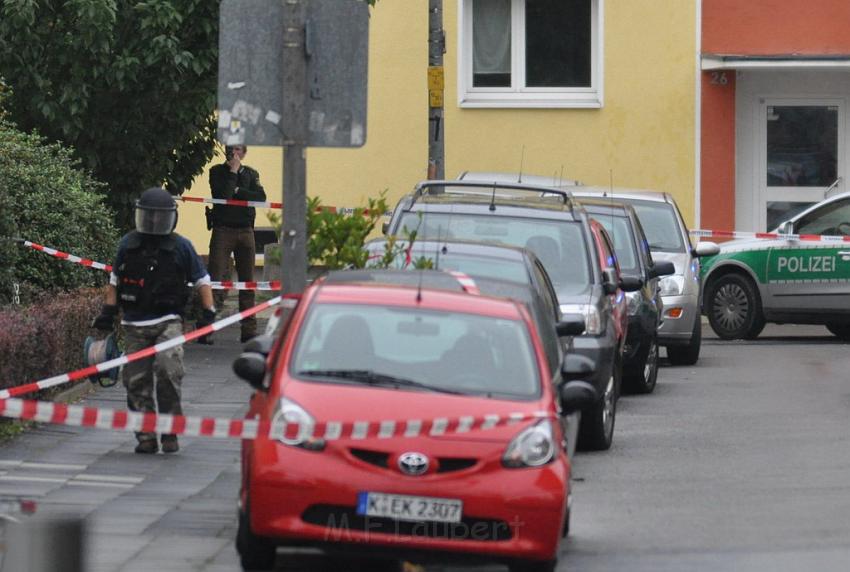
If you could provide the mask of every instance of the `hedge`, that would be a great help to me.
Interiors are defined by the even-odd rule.
[[[17,237],[101,262],[111,263],[117,245],[118,233],[113,224],[111,211],[104,205],[104,186],[80,169],[69,150],[57,144],[48,143],[36,134],[23,133],[0,116],[0,178],[3,182],[3,191],[0,195],[0,305],[12,302],[15,284],[19,285],[21,301],[26,304],[43,292],[65,291],[106,284],[107,273],[57,259],[17,244],[10,239]]]
[[[89,335],[91,319],[99,313],[104,297],[104,288],[87,288],[52,296],[46,296],[29,306],[7,306],[0,310],[0,388],[4,389],[83,368],[83,345],[85,338]]]

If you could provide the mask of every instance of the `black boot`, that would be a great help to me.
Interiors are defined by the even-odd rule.
[[[156,454],[159,449],[156,439],[146,439],[138,443],[135,449],[135,453],[140,454]]]
[[[161,439],[162,453],[175,453],[179,450],[179,446],[177,436],[172,434],[162,434]]]

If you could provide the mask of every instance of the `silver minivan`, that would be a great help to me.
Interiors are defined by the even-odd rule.
[[[696,246],[692,245],[687,227],[675,201],[669,193],[635,189],[579,186],[568,189],[571,194],[577,197],[610,197],[613,201],[627,203],[633,206],[645,231],[653,259],[674,262],[675,274],[661,278],[659,285],[663,306],[662,322],[658,330],[658,344],[666,347],[669,361],[675,365],[694,365],[698,360],[701,346],[700,279],[699,257],[717,254],[720,248],[713,242],[701,241]]]

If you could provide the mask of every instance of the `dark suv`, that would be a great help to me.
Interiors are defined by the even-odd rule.
[[[601,398],[593,408],[582,413],[578,447],[587,450],[605,450],[611,446],[622,371],[622,358],[626,329],[626,303],[621,284],[613,248],[606,231],[563,191],[529,185],[464,181],[424,181],[400,200],[389,223],[385,227],[385,233],[403,239],[414,231],[418,239],[494,242],[528,248],[541,260],[555,289],[562,312],[566,314],[579,313],[585,317],[586,333],[574,338],[574,351],[592,359],[597,364],[591,380]]]
[[[635,393],[651,393],[656,385],[659,357],[658,334],[663,308],[658,285],[659,277],[674,274],[673,262],[663,261],[653,262],[647,239],[634,208],[630,205],[603,198],[581,198],[581,203],[589,214],[606,228],[611,238],[623,278],[635,280],[641,285],[638,290],[627,293],[628,329],[624,354],[623,372],[625,389]]]

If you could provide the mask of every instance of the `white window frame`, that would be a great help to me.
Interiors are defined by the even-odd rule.
[[[524,87],[525,81],[524,55],[525,51],[525,0],[511,0],[511,81],[512,87],[473,87],[472,42],[472,0],[459,0],[458,17],[458,103],[463,108],[603,108],[603,28],[604,0],[591,0],[591,86],[578,88]]]

